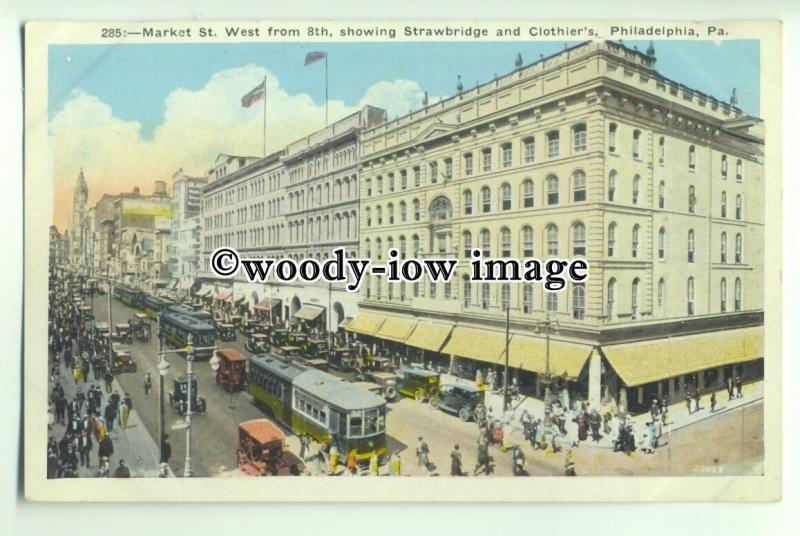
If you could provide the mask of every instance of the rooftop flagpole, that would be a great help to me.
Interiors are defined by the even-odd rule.
[[[263,157],[266,158],[266,123],[267,111],[266,84],[267,78],[265,74],[263,82],[264,91],[263,106],[263,134],[262,138],[263,144]]]

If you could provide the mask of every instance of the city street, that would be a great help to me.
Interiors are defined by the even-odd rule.
[[[762,419],[763,403],[757,402],[744,407],[694,424],[662,437],[660,448],[652,456],[639,451],[629,456],[587,444],[574,450],[578,475],[609,475],[758,474],[762,471],[763,447]],[[478,429],[474,422],[463,422],[455,416],[407,398],[388,404],[387,427],[390,451],[397,451],[402,461],[402,474],[427,475],[428,471],[417,465],[414,451],[419,435],[424,438],[431,450],[429,457],[435,468],[430,474],[448,476],[450,471],[450,453],[456,443],[460,446],[464,471],[471,474],[476,462]],[[235,469],[238,422],[265,417],[244,392],[230,394],[216,385],[213,372],[207,361],[195,361],[194,368],[200,395],[207,399],[207,414],[193,417],[193,441],[192,464],[194,477],[210,477]],[[119,374],[116,379],[124,389],[132,395],[137,412],[154,441],[158,434],[158,340],[155,336],[148,342],[135,341],[130,347],[138,366],[138,372]],[[175,378],[186,374],[186,361],[177,354],[167,354],[170,368],[165,380],[166,425],[172,447],[171,468],[178,477],[184,474],[185,450],[185,430],[169,431],[172,426],[183,421],[168,405],[168,394]],[[562,452],[535,451],[515,436],[511,442],[521,443],[527,460],[526,469],[532,476],[562,475],[567,444]],[[511,454],[491,446],[490,452],[494,462],[494,476],[512,475]],[[124,322],[137,311],[112,299],[113,323]],[[94,311],[97,320],[107,320],[107,298],[95,298]],[[147,370],[153,376],[154,388],[148,397],[144,394],[143,379]],[[243,338],[240,334],[234,342],[218,343],[224,347],[231,347],[245,354]],[[299,440],[290,434],[289,446],[296,454],[299,450]]]

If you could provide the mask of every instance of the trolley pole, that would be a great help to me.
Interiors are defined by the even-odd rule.
[[[161,323],[161,314],[159,313],[157,322],[159,339],[159,362],[158,366],[159,386],[159,464],[164,458],[164,452],[163,452],[165,432],[165,416],[164,393],[164,372],[163,368],[165,359],[163,333]]]
[[[187,397],[185,418],[186,428],[186,449],[184,473],[184,477],[192,477],[191,458],[192,439],[191,432],[192,400],[192,384],[194,352],[192,333],[187,334],[187,352],[186,356],[187,366]]]

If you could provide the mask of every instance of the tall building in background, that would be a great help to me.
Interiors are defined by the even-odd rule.
[[[70,262],[75,266],[81,266],[85,267],[87,263],[88,246],[88,221],[87,216],[88,188],[83,171],[81,168],[75,184],[73,198],[73,209],[71,225],[72,239],[70,250]]]
[[[361,133],[360,255],[385,264],[389,248],[396,248],[402,257],[458,257],[461,271],[451,283],[387,284],[385,278],[372,277],[362,289],[360,311],[348,329],[371,341],[398,347],[412,358],[441,364],[472,379],[477,369],[502,368],[506,362],[525,393],[542,397],[553,376],[569,386],[564,392],[594,404],[614,398],[633,410],[642,410],[655,398],[681,399],[685,393],[719,388],[734,375],[753,380],[763,375],[764,225],[763,124],[735,107],[658,74],[654,49],[644,53],[610,42],[586,42],[464,92],[459,84],[457,95]],[[544,292],[541,284],[470,282],[466,271],[474,249],[494,258],[585,258],[590,266],[588,280],[557,293]],[[300,220],[302,243],[315,236]]]
[[[184,173],[182,168],[172,175],[172,208],[170,264],[171,280],[169,286],[187,292],[196,279],[200,263],[201,241],[202,187],[208,183],[208,177],[193,177]]]

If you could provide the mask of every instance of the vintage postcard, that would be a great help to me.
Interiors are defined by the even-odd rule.
[[[415,21],[28,23],[25,28],[25,496],[41,501],[327,501],[778,500],[781,496],[781,113],[781,24],[777,22],[433,22]]]

